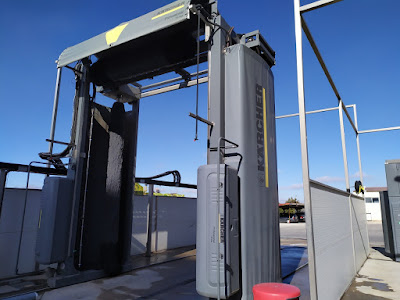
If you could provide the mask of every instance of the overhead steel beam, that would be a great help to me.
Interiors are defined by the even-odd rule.
[[[164,85],[169,84],[180,81],[184,79],[183,77],[177,77],[175,78],[174,78],[159,82],[145,86],[141,87],[141,90],[146,90],[151,89],[157,87],[163,86]],[[199,76],[204,75],[208,73],[208,70],[203,70],[198,73]],[[191,73],[190,76],[191,78],[197,76],[197,72],[193,73]]]
[[[380,132],[385,131],[400,130],[400,126],[394,126],[396,127],[391,127],[375,129],[367,130],[358,131],[359,134],[368,133]]]
[[[304,13],[310,11],[323,7],[329,5],[342,1],[343,0],[319,0],[321,1],[316,1],[312,3],[307,4],[300,7],[300,13]]]
[[[143,98],[155,95],[164,93],[175,90],[192,86],[197,84],[197,80],[190,80],[192,81],[188,81],[184,86],[181,85],[185,83],[185,82],[177,84],[164,87],[146,92],[145,92],[141,94],[141,98]],[[200,78],[199,77],[198,83],[200,84],[208,82],[208,76]]]

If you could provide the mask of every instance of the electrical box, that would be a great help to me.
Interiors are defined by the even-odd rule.
[[[385,164],[388,192],[389,203],[388,207],[390,211],[391,223],[391,230],[387,231],[391,234],[388,238],[393,240],[393,253],[391,253],[396,261],[400,261],[400,160],[386,160]]]
[[[41,204],[36,247],[36,261],[40,264],[50,264],[64,261],[68,255],[68,247],[70,231],[72,197],[73,181],[62,177],[47,177],[44,182],[41,198]]]
[[[239,241],[238,178],[236,169],[224,164],[220,164],[219,216],[218,213],[218,185],[217,164],[200,166],[198,170],[197,219],[197,242],[196,246],[197,250],[196,261],[196,289],[199,294],[211,298],[218,298],[218,275],[220,278],[220,299],[226,299],[239,290],[239,250],[240,246]],[[220,262],[219,267],[217,262],[218,254],[218,243],[219,249]]]

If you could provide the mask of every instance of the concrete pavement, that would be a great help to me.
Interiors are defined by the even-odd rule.
[[[400,299],[400,263],[394,261],[384,254],[384,249],[376,247],[371,250],[371,254],[342,298],[342,300],[376,300],[389,299],[396,300]]]
[[[155,265],[141,267],[133,271],[111,278],[104,278],[53,290],[43,291],[40,295],[40,299],[46,300],[83,299],[98,299],[102,300],[115,299],[176,299],[180,300],[199,299],[207,299],[196,294],[195,281],[195,250],[186,250],[182,253],[176,252],[169,254],[167,252],[154,255],[152,259]],[[400,264],[383,255],[383,240],[380,222],[369,222],[368,226],[371,246],[373,247],[371,254],[349,288],[341,300],[356,300],[363,299],[367,300],[400,299]],[[304,223],[281,223],[281,249],[283,282],[298,286],[302,293],[301,300],[310,300],[309,291],[306,232]]]

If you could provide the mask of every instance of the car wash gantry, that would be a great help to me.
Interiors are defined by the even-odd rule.
[[[257,30],[246,34],[237,34],[218,12],[216,0],[179,0],[69,48],[62,52],[57,62],[58,70],[49,151],[40,155],[56,168],[65,170],[67,176],[47,177],[44,184],[41,217],[37,246],[37,262],[41,264],[57,263],[63,267],[53,278],[54,286],[83,281],[106,274],[117,274],[131,269],[130,256],[135,177],[139,103],[146,97],[201,84],[208,82],[208,116],[198,116],[198,92],[195,112],[190,114],[196,123],[195,139],[197,139],[197,124],[208,127],[207,164],[198,168],[196,285],[198,293],[206,297],[222,299],[252,299],[252,287],[259,282],[277,282],[281,280],[275,127],[274,83],[271,68],[275,62],[275,53]],[[71,139],[62,153],[53,154],[54,134],[62,69],[68,69],[75,73],[76,85]],[[142,87],[139,81],[175,71],[178,77]],[[111,108],[95,103],[95,91],[115,100]],[[197,66],[196,73],[189,73],[185,68]],[[207,70],[199,70],[199,65],[208,62]],[[67,164],[62,163],[63,156],[70,158]],[[180,175],[177,180],[176,185],[180,185]]]

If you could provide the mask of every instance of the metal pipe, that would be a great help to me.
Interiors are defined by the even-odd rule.
[[[143,98],[155,95],[160,94],[171,91],[183,88],[181,84],[174,84],[176,85],[172,85],[158,89],[153,90],[145,92],[141,94],[141,98]],[[190,80],[192,81],[188,81],[186,86],[184,87],[189,87],[194,85],[197,84],[197,80]],[[199,84],[201,84],[209,81],[207,76],[205,77],[199,78]]]
[[[146,252],[146,257],[150,257],[151,256],[152,240],[153,224],[152,226],[153,210],[153,200],[154,185],[150,183],[149,188],[148,203],[147,207],[148,213],[147,226],[148,224],[147,233]]]
[[[400,130],[400,126],[394,126],[396,127],[391,127],[375,129],[367,130],[358,131],[359,134],[368,133],[380,132],[385,131]]]
[[[345,175],[346,187],[347,192],[350,192],[350,185],[349,180],[348,167],[347,154],[346,147],[345,134],[343,118],[343,104],[342,100],[340,100],[339,107],[339,115],[340,125],[341,139],[342,147],[343,159]]]
[[[49,150],[50,156],[52,156],[53,151],[53,147],[55,132],[57,115],[59,99],[60,85],[61,81],[62,69],[60,66],[58,69],[57,67],[57,74],[56,85],[55,90],[53,107],[52,118],[50,134],[50,136],[49,141],[50,139]],[[47,164],[50,165],[50,164],[51,163]]]
[[[221,256],[220,252],[221,234],[221,228],[220,219],[221,221],[220,212],[220,194],[221,188],[223,185],[223,183],[221,183],[220,174],[221,154],[220,156],[221,150],[221,143],[222,141],[227,142],[231,144],[235,147],[238,147],[238,145],[222,137],[221,136],[218,140],[218,144],[217,148],[218,154],[217,175],[217,214],[216,224],[218,224],[218,232],[217,253],[217,278],[218,276],[217,283],[217,299],[220,300],[220,289],[221,281],[220,274],[220,262]]]
[[[23,210],[21,223],[19,241],[17,251],[17,259],[16,263],[15,270],[16,275],[21,275],[19,272],[18,268],[20,255],[20,251],[22,242],[23,230],[25,219],[26,208],[27,202],[27,198],[29,185],[30,173],[30,169],[33,162],[30,162],[28,166],[27,176],[27,180],[26,184],[24,200]]]
[[[79,248],[78,261],[78,266],[81,267],[82,263],[83,240],[84,228],[86,207],[88,188],[88,181],[89,173],[90,159],[91,149],[93,136],[94,112],[94,108],[92,108],[91,113],[91,119],[89,133],[89,142],[87,155],[85,180],[84,193],[82,207],[81,219],[80,238]]]
[[[183,80],[183,77],[178,77],[170,79],[167,80],[152,84],[142,87],[141,86],[141,90],[145,90],[161,86],[179,81]],[[199,75],[199,76],[204,75],[208,73],[208,70],[201,70],[203,71],[192,73],[191,72],[190,77],[193,77]]]
[[[360,179],[363,184],[363,176],[361,159],[360,148],[359,135],[358,126],[357,113],[356,106],[354,103],[353,108],[353,110],[354,120],[357,131],[356,137],[357,149],[358,156],[359,170]]]
[[[192,113],[189,113],[189,116],[206,124],[210,126],[214,126],[215,124],[215,123],[205,119],[199,116]]]
[[[294,0],[295,36],[297,71],[298,98],[299,112],[300,134],[302,162],[303,185],[305,210],[307,217],[306,227],[307,229],[307,237],[309,265],[310,300],[318,300],[317,287],[316,268],[313,223],[312,205],[311,196],[309,172],[308,147],[307,138],[306,115],[304,87],[303,57],[302,30],[302,24],[300,8],[300,0]]]
[[[342,106],[343,110],[345,113],[349,121],[352,126],[353,129],[356,134],[358,133],[358,132],[357,128],[353,122],[353,121],[346,108],[342,100]]]
[[[303,13],[317,9],[322,7],[336,3],[341,1],[343,0],[321,0],[311,3],[307,4],[300,7],[300,12]]]
[[[199,67],[200,61],[199,63],[200,55],[200,12],[197,12],[198,17],[197,32],[197,52],[196,63],[197,61],[196,67],[197,69],[196,74],[197,72],[196,79],[196,116],[198,116],[198,111],[199,91]],[[196,117],[195,126],[195,136],[194,141],[198,140],[198,120]]]

